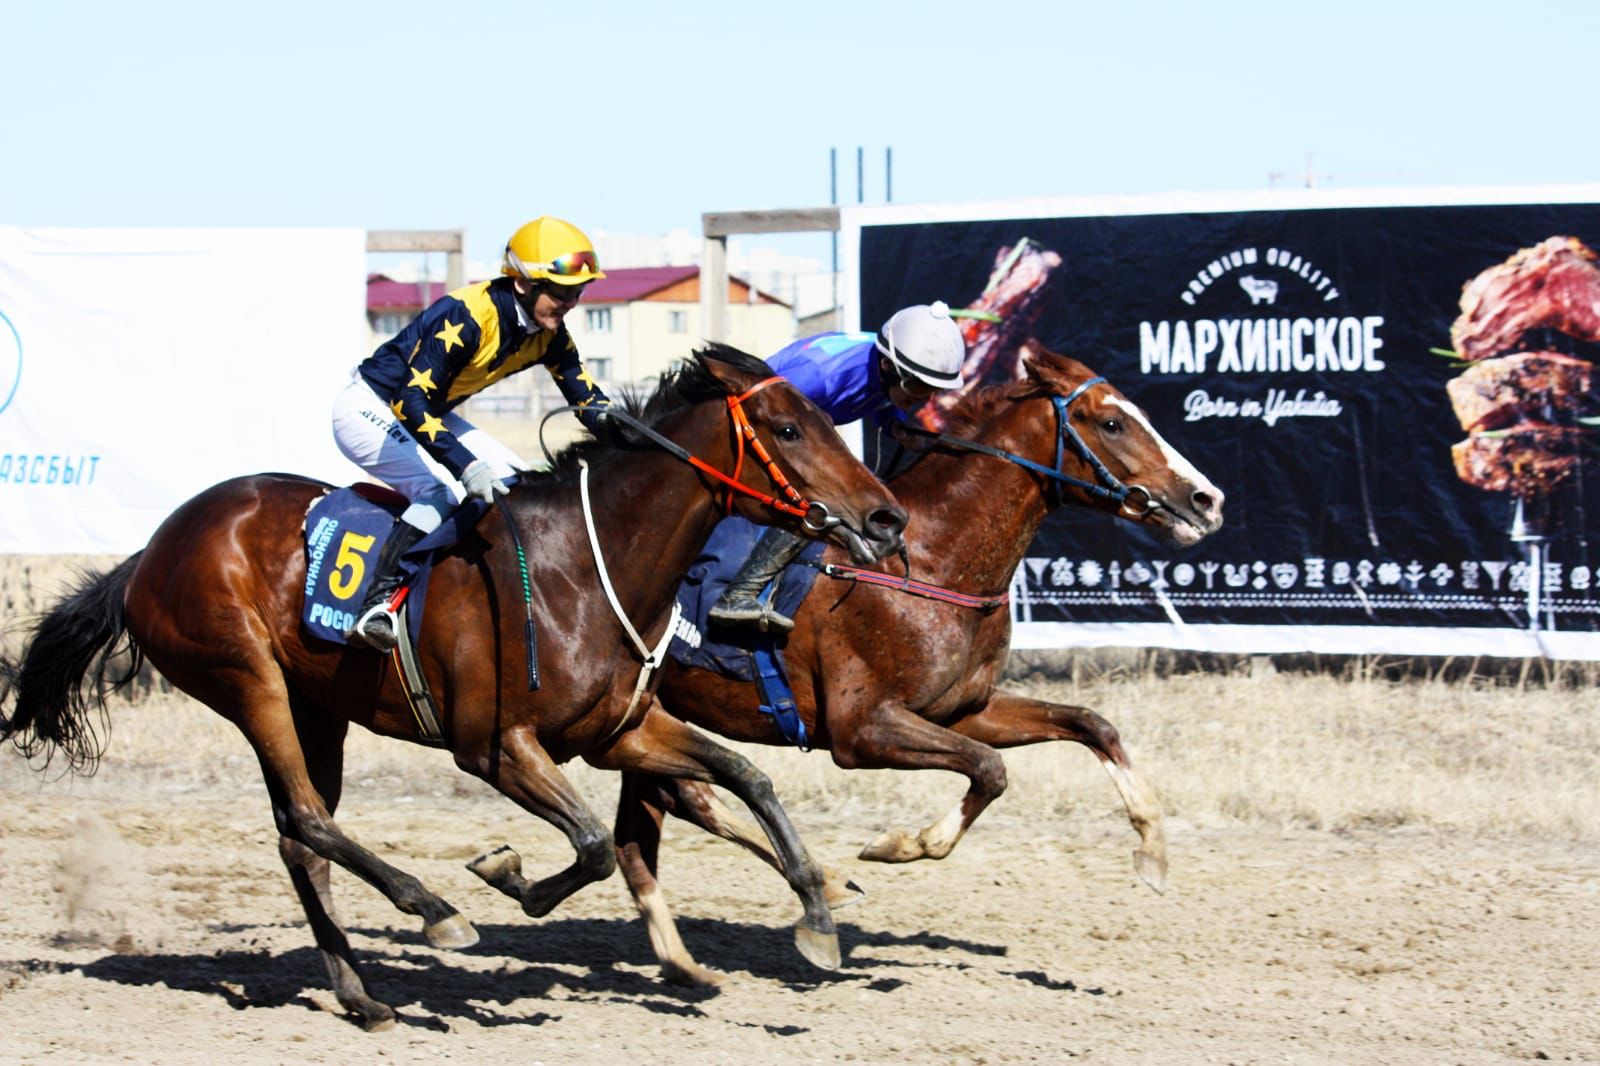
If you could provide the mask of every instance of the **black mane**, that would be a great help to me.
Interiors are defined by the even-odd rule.
[[[763,360],[730,345],[709,342],[688,357],[675,363],[661,376],[655,390],[646,397],[631,388],[622,390],[612,398],[613,405],[652,428],[673,413],[710,400],[719,400],[729,395],[725,386],[705,368],[705,360],[714,360],[763,378],[772,377],[773,371]],[[579,459],[594,460],[609,453],[658,448],[654,444],[628,427],[614,421],[606,421],[592,438],[579,439],[556,455],[554,468],[547,474],[536,476],[536,480],[552,479],[558,481],[577,478]]]

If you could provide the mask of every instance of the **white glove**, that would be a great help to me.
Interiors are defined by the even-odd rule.
[[[477,459],[468,465],[462,473],[461,482],[465,489],[468,497],[476,496],[487,504],[493,505],[496,495],[506,495],[509,490],[505,483],[494,475],[490,466],[485,460]]]

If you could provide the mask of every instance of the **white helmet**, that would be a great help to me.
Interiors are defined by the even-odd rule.
[[[876,340],[876,347],[899,371],[938,389],[956,388],[962,384],[961,370],[966,354],[964,341],[946,303],[938,300],[930,305],[914,305],[898,311],[885,323]]]

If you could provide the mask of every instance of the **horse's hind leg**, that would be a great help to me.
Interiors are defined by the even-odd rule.
[[[416,878],[388,864],[350,839],[336,823],[320,792],[312,783],[282,676],[256,675],[237,687],[235,698],[215,698],[214,692],[202,697],[211,707],[238,707],[237,714],[228,715],[243,732],[257,754],[272,803],[274,817],[280,834],[345,868],[372,885],[402,912],[422,917],[425,937],[437,948],[458,948],[477,943],[477,934],[454,908],[424,887]]]
[[[1099,714],[1086,708],[1049,703],[998,690],[983,710],[951,724],[951,730],[996,748],[1013,747],[1047,741],[1072,741],[1088,747],[1101,762],[1121,796],[1131,823],[1142,839],[1134,854],[1136,870],[1155,891],[1164,892],[1167,873],[1166,847],[1160,805],[1152,788],[1131,764],[1115,727]]]
[[[363,978],[332,902],[329,861],[289,836],[280,836],[280,853],[313,932],[339,1003],[360,1018],[363,1028],[370,1032],[391,1028],[395,1023],[394,1009],[368,995]],[[296,726],[312,784],[322,796],[330,814],[335,813],[342,791],[343,744],[349,723],[329,716],[317,716],[315,710],[295,700]]]
[[[665,979],[674,983],[695,986],[716,986],[723,981],[722,975],[697,963],[682,941],[655,875],[664,810],[669,802],[665,794],[672,786],[671,780],[643,774],[623,773],[614,832],[618,864],[642,918]]]

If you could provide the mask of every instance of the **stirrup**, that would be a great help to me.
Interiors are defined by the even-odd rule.
[[[387,597],[362,614],[345,634],[347,642],[385,654],[398,645],[398,623],[396,613],[388,607]]]
[[[794,620],[756,598],[747,598],[740,602],[725,604],[720,602],[712,607],[708,613],[709,620],[723,625],[740,627],[751,626],[763,632],[786,633],[794,628]]]

